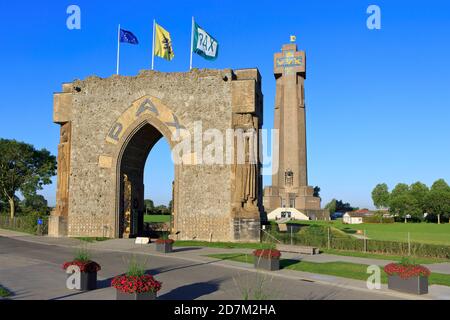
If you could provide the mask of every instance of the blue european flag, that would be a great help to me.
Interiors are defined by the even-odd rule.
[[[120,29],[120,42],[125,43],[133,44],[135,45],[139,44],[137,37],[131,32],[126,30]]]

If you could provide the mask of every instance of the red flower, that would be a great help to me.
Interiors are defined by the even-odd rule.
[[[73,266],[78,266],[80,270],[80,272],[87,273],[92,273],[97,272],[101,270],[101,266],[97,263],[93,261],[79,261],[75,260],[75,261],[70,262],[66,262],[62,265],[63,270],[67,270],[68,267]]]
[[[157,239],[156,242],[158,244],[173,244],[174,242],[174,240],[170,239]]]
[[[281,252],[275,249],[260,249],[253,252],[253,255],[257,257],[270,258],[279,259],[281,256]]]
[[[396,263],[392,263],[385,266],[384,271],[390,276],[394,275],[398,275],[403,279],[408,279],[412,277],[422,276],[425,277],[429,277],[431,273],[429,269],[423,266],[417,265],[404,265]]]
[[[130,293],[128,294],[139,293],[154,292],[158,292],[161,288],[162,283],[156,280],[150,275],[146,275],[139,277],[122,275],[124,276],[118,276],[113,279],[111,283],[111,286],[120,291],[124,293]]]

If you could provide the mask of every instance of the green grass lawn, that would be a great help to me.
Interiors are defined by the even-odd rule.
[[[296,260],[281,259],[280,264],[281,268],[286,269],[311,273],[329,275],[358,280],[367,280],[369,275],[367,272],[368,265],[343,262],[339,262],[317,263],[304,261],[300,262]],[[208,257],[223,260],[228,260],[254,264],[254,256],[245,254],[235,254],[231,253],[229,254],[222,254],[208,255]],[[439,285],[450,286],[450,275],[436,273],[432,273],[429,279],[429,284],[432,285],[434,284]],[[387,275],[382,269],[381,279],[383,283],[387,283]]]
[[[4,288],[0,285],[0,297],[4,298],[9,297],[11,293],[6,289]]]
[[[343,256],[366,258],[386,260],[399,261],[403,258],[403,256],[397,255],[389,255],[385,254],[369,253],[350,251],[344,251],[332,249],[321,249],[321,252],[328,254],[338,255]],[[415,262],[421,264],[432,264],[436,263],[449,262],[449,260],[441,258],[437,258],[415,257],[410,258]]]
[[[348,233],[354,233],[358,230],[366,230],[366,234],[370,239],[392,241],[396,241],[407,242],[409,231],[412,242],[416,242],[432,244],[437,244],[450,245],[450,224],[446,223],[440,225],[432,223],[412,223],[374,224],[346,225],[340,220],[336,221],[297,221],[294,223],[303,224],[314,224],[334,227]]]
[[[180,247],[210,247],[214,248],[237,249],[267,249],[273,247],[271,244],[257,243],[235,243],[217,242],[195,241],[176,241],[173,246]]]
[[[151,223],[163,223],[170,222],[171,216],[169,215],[145,215],[144,218],[144,222]]]

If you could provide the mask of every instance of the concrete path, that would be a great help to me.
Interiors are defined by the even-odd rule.
[[[80,246],[80,240],[67,238],[61,239],[32,236],[10,231],[0,230],[0,283],[15,293],[14,299],[115,299],[115,291],[109,287],[111,278],[126,271],[126,261],[134,255],[147,259],[152,273],[159,280],[164,282],[163,289],[160,293],[161,299],[242,299],[242,291],[251,290],[259,282],[264,281],[270,288],[268,293],[271,299],[450,299],[450,287],[430,286],[430,295],[419,297],[402,294],[390,291],[383,285],[381,290],[368,290],[364,281],[355,280],[288,270],[282,270],[273,273],[257,272],[249,264],[211,259],[205,255],[224,253],[252,253],[250,249],[230,249],[185,247],[175,248],[175,252],[167,255],[157,253],[153,244],[147,245],[135,245],[133,240],[117,239],[87,244],[96,259],[104,269],[98,274],[102,289],[87,293],[74,293],[65,289],[65,275],[61,268],[62,262],[71,259],[76,248]],[[390,261],[327,255],[311,256],[300,256],[286,253],[284,257],[290,259],[295,258],[318,262],[339,261],[350,258],[349,262],[383,265]],[[439,268],[448,268],[445,264]]]

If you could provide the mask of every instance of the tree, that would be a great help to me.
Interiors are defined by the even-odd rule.
[[[169,204],[168,205],[168,210],[171,215],[173,211],[173,200],[170,200]]]
[[[429,192],[429,188],[424,184],[420,182],[416,182],[410,186],[410,190],[409,191],[412,196],[418,201],[418,203],[423,215],[427,210],[427,204],[426,199]]]
[[[348,212],[353,211],[359,209],[357,208],[353,208],[349,203],[345,203],[341,200],[332,199],[325,207],[326,210],[327,208],[330,212],[330,214],[332,214],[336,212]]]
[[[408,216],[411,216],[411,218],[419,219],[423,219],[423,214],[420,209],[418,201],[408,192],[404,193],[395,194],[395,196],[391,196],[390,205],[390,211],[399,217],[403,219],[407,223]]]
[[[156,207],[155,208],[154,210],[155,214],[162,215],[166,215],[170,214],[169,209],[164,205],[160,205]]]
[[[436,181],[435,181],[430,189],[435,190],[450,191],[450,187],[444,179],[440,179]]]
[[[390,211],[394,214],[403,219],[407,223],[408,216],[416,220],[423,220],[423,215],[424,211],[421,207],[421,202],[415,197],[421,198],[417,196],[422,192],[423,186],[416,183],[414,186],[414,191],[411,191],[413,188],[403,183],[398,183],[392,191],[390,197],[389,203]]]
[[[373,189],[372,194],[372,199],[374,204],[378,209],[387,208],[389,207],[389,200],[390,196],[387,184],[383,183],[384,184],[379,184]]]
[[[315,187],[314,188],[314,192],[313,196],[316,197],[320,198],[320,194],[321,188],[317,186]]]
[[[336,211],[336,204],[337,200],[336,199],[332,199],[324,208],[329,210],[330,214],[334,214]]]
[[[395,197],[401,195],[403,195],[409,193],[409,187],[408,185],[403,183],[398,183],[392,191],[390,196],[392,197],[390,198]]]
[[[144,205],[146,213],[147,214],[151,214],[153,211],[155,207],[154,206],[154,202],[150,199],[145,199],[144,201]]]
[[[336,211],[339,212],[349,212],[354,211],[359,209],[355,207],[352,207],[349,203],[345,203],[341,200],[340,200],[336,202]]]
[[[449,218],[450,214],[450,188],[443,178],[435,182],[432,186],[425,200],[425,205],[429,213],[437,218],[438,224],[440,224],[442,216]]]
[[[49,212],[48,203],[46,199],[41,195],[37,194],[33,194],[31,195],[27,195],[24,200],[23,203],[26,209],[35,211],[35,212],[44,214],[48,214]]]
[[[46,149],[36,150],[32,145],[14,140],[0,139],[0,192],[6,199],[9,204],[11,217],[15,217],[15,195],[19,190],[24,196],[35,195],[37,190],[42,190],[43,185],[52,184],[51,179],[56,173],[56,158],[49,153]]]

